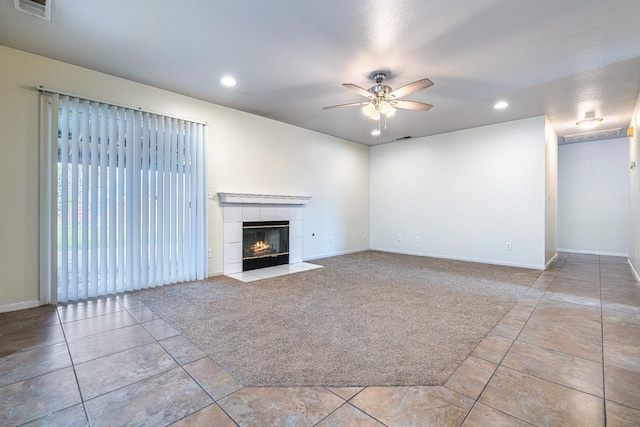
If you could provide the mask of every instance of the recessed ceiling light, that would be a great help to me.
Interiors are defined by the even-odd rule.
[[[373,136],[379,136],[380,134],[380,130],[376,129],[372,131],[371,134]]]
[[[495,109],[503,109],[507,107],[508,107],[509,104],[505,101],[498,101],[494,106]]]
[[[236,81],[233,77],[229,76],[224,76],[220,81],[223,85],[228,87],[232,87],[236,85]]]

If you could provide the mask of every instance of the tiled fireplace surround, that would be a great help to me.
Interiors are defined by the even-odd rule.
[[[227,275],[242,272],[242,230],[243,222],[258,221],[289,221],[289,264],[302,262],[302,231],[304,206],[308,203],[311,197],[307,196],[284,196],[231,193],[218,193],[219,200],[223,210],[223,274]]]

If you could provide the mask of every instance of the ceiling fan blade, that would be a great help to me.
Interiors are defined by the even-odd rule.
[[[324,107],[322,108],[326,110],[333,109],[342,108],[346,107],[361,106],[365,105],[369,103],[370,102],[366,101],[364,102],[360,102],[344,104],[330,106]]]
[[[369,91],[354,84],[348,83],[343,83],[345,84],[341,84],[346,88],[349,89],[365,97],[370,98],[373,96]]]
[[[433,106],[433,105],[415,101],[403,100],[397,100],[391,102],[392,106],[396,108],[421,111],[429,111]]]
[[[416,92],[427,88],[433,85],[433,82],[426,78],[408,84],[397,89],[388,94],[387,97],[392,98],[400,98],[411,94]]]

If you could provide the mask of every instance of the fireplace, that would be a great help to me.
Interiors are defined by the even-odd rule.
[[[311,196],[277,195],[251,194],[240,193],[218,193],[218,199],[222,208],[223,230],[223,274],[230,276],[243,272],[243,224],[247,222],[289,221],[288,238],[288,255],[290,264],[303,262],[302,250],[303,246],[303,216],[306,206],[311,200]]]
[[[289,221],[264,221],[262,222],[243,222],[242,241],[243,254],[242,259],[242,265],[243,271],[246,271],[290,263],[289,262]]]

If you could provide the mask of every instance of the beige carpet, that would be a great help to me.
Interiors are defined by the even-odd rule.
[[[141,291],[136,294],[149,308],[180,331],[245,385],[292,386],[441,385],[513,305],[516,300],[539,275],[540,271],[369,251],[314,261],[325,268],[247,283],[221,276],[202,281]]]

